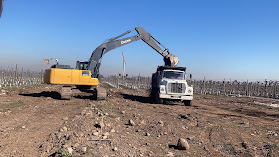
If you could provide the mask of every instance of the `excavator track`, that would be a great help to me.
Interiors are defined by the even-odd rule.
[[[60,93],[61,97],[61,99],[67,100],[71,99],[72,95],[72,87],[70,86],[63,86]]]
[[[99,87],[96,88],[97,100],[105,100],[107,96],[107,92],[105,88]]]

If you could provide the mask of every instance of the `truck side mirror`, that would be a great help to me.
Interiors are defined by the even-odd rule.
[[[190,79],[192,79],[192,74],[190,74]]]

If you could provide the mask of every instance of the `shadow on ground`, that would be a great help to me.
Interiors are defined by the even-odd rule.
[[[36,93],[30,93],[26,94],[24,93],[20,93],[18,94],[22,96],[35,97],[50,97],[54,99],[61,99],[61,96],[58,92],[54,91],[42,91],[44,92]]]
[[[80,95],[76,95],[72,97],[79,99],[83,99],[96,100],[96,96],[91,95],[89,96]]]
[[[54,99],[61,100],[61,96],[59,92],[53,91],[42,91],[44,92],[36,93],[27,93],[29,94],[24,93],[20,93],[18,94],[22,96],[35,97],[49,97]],[[96,97],[95,97],[91,95],[75,95],[72,97],[79,99],[83,99],[96,100]]]
[[[156,104],[155,100],[151,97],[142,96],[127,94],[122,93],[119,95],[122,95],[124,99],[128,99],[133,101],[137,101],[143,103]],[[170,106],[176,105],[180,105],[176,103],[178,102],[164,101],[164,103],[160,105],[172,105]]]
[[[150,104],[155,102],[149,97],[139,96],[135,95],[125,94],[121,93],[121,95],[122,95],[124,99],[128,99],[133,101],[137,101],[143,103],[150,103]]]

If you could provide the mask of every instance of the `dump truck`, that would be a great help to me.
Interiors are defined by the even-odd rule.
[[[163,66],[162,66],[158,66],[156,73],[153,73],[152,78],[152,83],[151,96],[155,99],[156,103],[164,103],[164,101],[182,101],[186,106],[190,106],[192,104],[193,96],[193,87],[189,86],[186,80],[186,68],[184,67]]]
[[[165,48],[162,44],[149,33],[141,27],[135,27],[137,28],[128,31],[122,34],[110,39],[106,40],[93,51],[88,61],[77,61],[76,68],[72,68],[68,65],[64,65],[56,64],[45,70],[44,79],[44,83],[49,84],[63,85],[60,91],[61,99],[70,99],[74,93],[84,92],[92,94],[98,100],[106,98],[107,94],[105,89],[100,87],[99,76],[99,71],[101,64],[102,57],[108,52],[114,49],[131,43],[137,41],[141,39],[143,41],[147,44],[162,56],[165,64],[165,66],[171,66],[173,67],[177,65],[179,61],[178,57],[170,53],[169,49]],[[120,38],[130,33],[135,30],[138,33],[132,37]]]

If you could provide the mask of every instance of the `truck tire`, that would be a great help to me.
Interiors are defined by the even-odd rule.
[[[185,106],[191,106],[192,105],[192,101],[190,100],[186,100],[184,101],[183,101]]]
[[[155,97],[155,100],[157,104],[163,104],[163,99],[160,98],[158,92]]]

